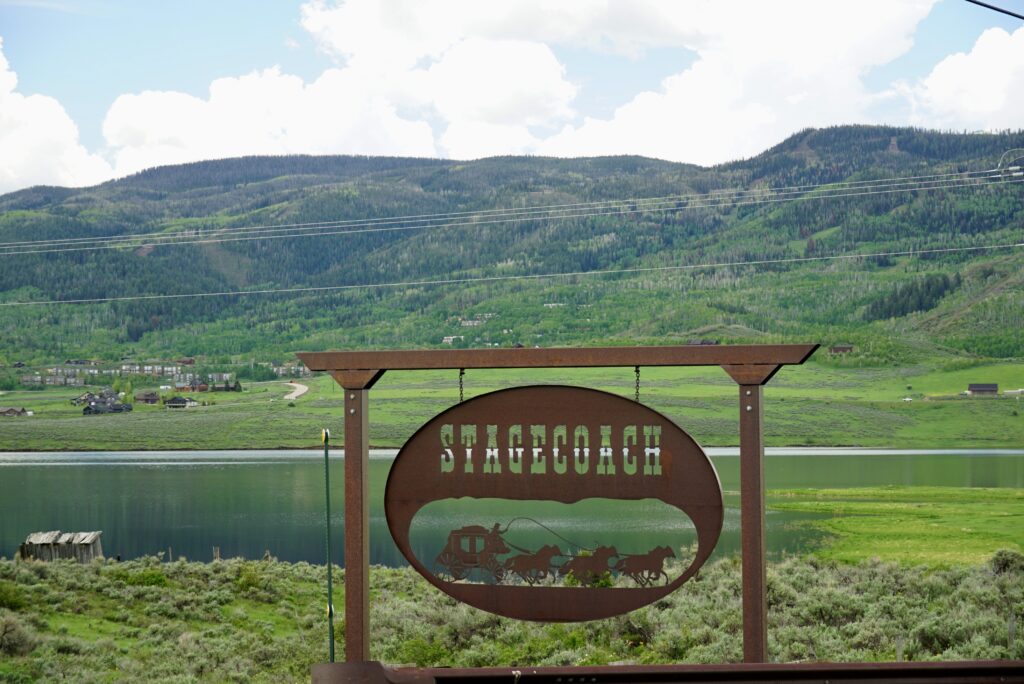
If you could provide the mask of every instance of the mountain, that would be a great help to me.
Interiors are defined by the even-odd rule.
[[[0,196],[0,243],[116,236],[125,239],[119,248],[35,253],[31,246],[0,248],[0,303],[370,285],[359,289],[0,307],[0,363],[48,363],[69,357],[116,358],[203,355],[212,361],[284,359],[299,349],[439,346],[447,336],[455,346],[676,343],[692,340],[850,342],[856,351],[836,363],[889,364],[929,355],[1024,357],[1024,253],[1019,249],[938,253],[927,250],[1019,243],[1024,233],[1024,185],[1011,183],[924,191],[917,185],[890,186],[882,181],[994,169],[1004,151],[1024,147],[1024,132],[957,134],[902,128],[849,126],[801,132],[754,158],[709,168],[638,157],[569,158],[501,157],[475,161],[337,156],[250,157],[158,168],[86,189],[37,187]],[[229,229],[288,225],[287,237],[155,246],[152,233],[227,238]],[[301,228],[306,223],[375,220],[416,215],[399,230],[323,235],[356,227]],[[612,203],[562,219],[476,213],[594,202]],[[804,261],[779,260],[912,251],[924,254]],[[623,270],[629,272],[522,280],[502,277]],[[735,192],[774,188],[770,201],[752,202]],[[855,193],[818,186],[847,182],[863,183]],[[447,223],[433,222],[428,215],[461,212]],[[422,281],[466,279],[475,281],[432,286]],[[642,202],[646,198],[672,198],[659,205]]]

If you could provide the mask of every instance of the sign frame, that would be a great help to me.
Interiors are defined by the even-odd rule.
[[[345,460],[344,464],[346,589],[345,608],[345,654],[347,663],[370,662],[369,621],[369,501],[368,489],[369,453],[368,397],[370,389],[387,371],[445,369],[557,368],[661,366],[720,366],[739,386],[742,597],[744,662],[761,663],[767,662],[767,630],[764,457],[763,422],[763,387],[784,365],[801,365],[821,346],[817,344],[784,344],[780,345],[698,345],[635,347],[547,348],[303,352],[296,355],[312,371],[327,371],[344,390]]]

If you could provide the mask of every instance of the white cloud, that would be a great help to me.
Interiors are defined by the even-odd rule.
[[[0,193],[40,184],[80,186],[96,183],[110,177],[110,167],[101,157],[89,153],[79,142],[77,128],[58,101],[50,97],[39,95],[25,96],[17,91],[17,77],[3,53],[3,43],[0,37]]]
[[[426,77],[434,104],[442,117],[449,121],[474,121],[494,124],[544,125],[554,121],[570,118],[573,114],[569,104],[575,96],[576,88],[564,78],[564,69],[548,46],[540,43],[470,38],[452,46],[439,61],[427,70]]]
[[[973,130],[980,129],[988,130],[1010,128],[1020,128],[1024,119],[1024,27],[1011,34],[998,27],[986,31],[978,38],[970,53],[959,53],[946,57],[928,75],[912,86],[902,82],[899,89],[913,104],[912,123],[936,127]]]
[[[498,3],[463,0],[311,0],[301,8],[301,25],[336,63],[311,82],[273,68],[213,81],[206,95],[151,91],[122,95],[112,103],[103,125],[105,160],[81,147],[74,124],[53,98],[17,94],[17,79],[0,52],[0,191],[39,182],[79,185],[161,164],[253,154],[348,153],[474,158],[500,154],[549,154],[561,156],[637,154],[708,165],[755,154],[802,128],[850,123],[886,123],[969,129],[1019,127],[1024,104],[1024,32],[987,31],[968,54],[953,55],[940,62],[926,78],[872,92],[864,78],[874,68],[891,62],[911,49],[917,26],[939,0],[864,0],[854,3],[789,0],[785,3],[657,0],[522,0]],[[557,57],[565,47],[584,55],[588,50],[632,58],[658,48],[696,56],[690,64],[649,90],[623,93],[623,105],[606,119],[587,117],[576,102],[581,88]],[[883,122],[878,111],[891,112]]]
[[[119,97],[112,105],[103,124],[103,134],[114,156],[116,173],[122,175],[153,166],[205,159],[258,154],[347,154],[437,156],[429,124],[400,118],[395,105],[373,92],[375,88],[350,70],[329,69],[311,84],[273,68],[236,78],[215,79],[205,99],[177,92],[147,92]]]
[[[533,152],[569,156],[630,153],[708,164],[756,153],[804,127],[874,121],[870,110],[883,94],[867,92],[862,79],[871,68],[889,62],[911,49],[915,29],[937,0],[871,0],[843,5],[812,0],[792,0],[786,3],[650,0],[579,0],[557,3],[526,0],[497,4],[466,0],[349,0],[333,5],[316,0],[303,6],[303,24],[323,50],[351,69],[374,74],[387,97],[431,109],[442,121],[441,151],[455,157],[471,157],[500,152]],[[635,56],[650,48],[679,48],[699,55],[692,67],[665,80],[657,91],[637,93],[608,120],[574,118],[572,104],[577,91],[551,52],[552,44]],[[496,125],[504,126],[496,140],[489,131]]]
[[[659,91],[639,93],[608,120],[587,119],[580,125],[570,126],[541,143],[540,152],[557,155],[592,154],[640,154],[680,161],[711,164],[756,154],[804,127],[874,122],[868,112],[878,96],[866,90],[862,78],[872,68],[890,61],[909,50],[917,23],[928,14],[933,0],[893,3],[877,0],[843,5],[815,1],[743,4],[741,14],[733,3],[672,3],[664,8],[665,19],[674,29],[684,44],[699,56],[689,68],[664,80]]]

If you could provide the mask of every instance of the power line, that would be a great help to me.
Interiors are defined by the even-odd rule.
[[[452,228],[510,223],[528,220],[560,220],[631,214],[642,212],[661,212],[708,208],[731,207],[817,199],[822,200],[917,191],[947,190],[968,187],[1010,184],[1024,182],[1024,171],[1012,173],[998,173],[967,178],[962,183],[954,180],[913,182],[910,187],[890,187],[908,185],[903,182],[893,183],[885,189],[872,188],[861,192],[837,192],[825,188],[820,194],[791,196],[795,191],[777,193],[775,197],[759,197],[691,202],[679,207],[679,200],[666,200],[651,205],[641,204],[644,200],[628,201],[629,206],[604,211],[567,213],[545,216],[526,216],[516,215],[510,218],[501,218],[432,224],[385,226],[346,229],[337,231],[295,232],[271,235],[244,235],[233,237],[203,238],[162,242],[142,242],[134,247],[204,244],[302,237],[316,237],[421,230],[432,228]],[[0,256],[104,250],[124,247],[135,239],[128,238],[114,244],[0,251]]]
[[[965,0],[968,2],[994,11],[1014,17],[1019,19],[1024,20],[1024,16],[1003,8],[983,2],[979,0]]]
[[[1024,176],[1019,166],[1002,168],[1001,162],[997,168],[985,171],[922,175],[896,178],[786,186],[775,188],[755,188],[747,190],[717,190],[702,194],[672,195],[660,197],[622,199],[520,208],[510,208],[390,217],[228,228],[194,229],[173,233],[162,232],[116,236],[51,239],[0,243],[0,249],[38,247],[105,242],[112,245],[133,244],[178,244],[185,238],[199,239],[206,234],[219,237],[238,234],[308,230],[342,227],[356,228],[369,226],[402,224],[417,220],[427,223],[445,222],[455,218],[505,216],[523,217],[532,214],[549,214],[553,212],[580,211],[626,205],[648,206],[676,202],[699,202],[687,208],[699,208],[703,206],[718,206],[752,197],[793,195],[822,188],[831,193],[847,190],[869,188],[880,189],[910,185],[946,183],[956,180],[979,180]],[[732,199],[724,196],[731,193]]]
[[[0,302],[0,307],[71,304],[88,304],[132,301],[177,299],[274,294],[290,294],[308,292],[329,292],[406,287],[418,287],[511,281],[661,272],[799,263],[818,261],[847,260],[882,257],[891,257],[1011,249],[1024,247],[1024,242],[1004,244],[866,253],[754,260],[682,265],[641,267],[553,273],[498,276],[488,276],[380,283],[373,283],[292,288],[271,288],[255,290],[146,295],[63,300],[43,300],[20,302]]]
[[[22,241],[0,243],[0,248],[17,246],[117,241],[132,242],[149,239],[156,240],[171,240],[181,236],[198,237],[200,231],[218,235],[264,231],[291,230],[305,230],[323,227],[329,228],[346,226],[357,227],[385,224],[406,223],[411,221],[434,222],[472,216],[508,215],[595,208],[611,205],[673,201],[702,200],[719,200],[721,196],[731,194],[737,198],[747,195],[778,193],[787,194],[824,188],[834,190],[903,184],[915,182],[931,182],[958,177],[964,179],[972,177],[996,177],[987,175],[1018,171],[1020,167],[1001,168],[1001,163],[994,169],[970,172],[954,172],[883,179],[874,179],[747,189],[720,189],[702,193],[679,194],[658,197],[605,200],[514,208],[503,208],[364,219],[356,219],[225,228],[199,228],[187,229],[177,233],[160,232],[112,236],[101,236]]]

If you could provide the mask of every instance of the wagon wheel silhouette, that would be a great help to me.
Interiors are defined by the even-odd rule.
[[[494,555],[490,556],[482,563],[481,568],[493,576],[495,583],[501,583],[505,576],[505,568]]]
[[[435,561],[435,565],[438,566],[435,575],[446,581],[457,581],[465,578],[467,570],[455,553],[448,548],[439,555]]]

